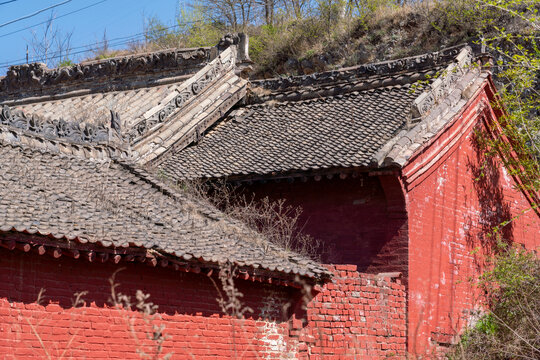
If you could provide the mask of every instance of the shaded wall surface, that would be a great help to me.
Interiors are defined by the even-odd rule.
[[[410,352],[430,358],[434,357],[457,340],[456,334],[469,324],[479,309],[479,295],[473,284],[483,270],[485,255],[492,253],[496,248],[496,236],[491,236],[494,227],[507,220],[514,219],[498,233],[505,241],[521,243],[530,250],[537,249],[540,244],[540,231],[539,218],[522,192],[515,189],[515,180],[501,166],[497,159],[485,157],[485,152],[479,147],[475,133],[484,129],[482,118],[490,113],[489,100],[483,92],[462,116],[403,171],[407,177],[410,245],[409,258],[408,339]],[[420,163],[433,161],[429,170],[421,175],[411,170]]]
[[[330,179],[324,177],[319,181],[308,179],[304,182],[297,180],[293,182],[284,181],[278,182],[257,183],[243,188],[246,194],[254,193],[257,198],[269,197],[274,200],[285,199],[289,205],[302,208],[300,223],[302,231],[323,242],[322,259],[323,263],[357,265],[358,271],[372,273],[401,271],[407,273],[407,221],[402,192],[397,181],[392,181],[384,177],[370,176],[360,174],[355,178],[340,179],[337,175]]]
[[[405,349],[405,289],[398,279],[358,273],[354,265],[329,267],[335,275],[333,281],[313,291],[308,287],[297,289],[237,280],[236,287],[244,294],[243,303],[254,311],[239,319],[224,315],[216,300],[219,296],[215,287],[206,275],[187,273],[141,264],[129,264],[116,275],[116,293],[129,295],[134,303],[138,289],[151,296],[146,300],[160,307],[154,315],[143,315],[135,307],[131,310],[115,308],[110,304],[111,292],[109,278],[120,266],[107,263],[95,263],[63,257],[56,259],[50,256],[0,248],[0,354],[7,359],[63,358],[68,359],[139,359],[141,352],[149,355],[156,354],[159,334],[163,335],[161,354],[172,353],[172,359],[355,359],[379,359],[389,355],[402,359]]]

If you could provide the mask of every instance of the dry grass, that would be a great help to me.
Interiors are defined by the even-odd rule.
[[[178,188],[192,196],[209,202],[232,218],[238,220],[251,230],[259,233],[261,237],[287,251],[293,251],[312,259],[319,260],[324,251],[322,242],[302,232],[303,225],[301,221],[302,208],[289,206],[284,199],[273,201],[267,197],[258,200],[253,196],[248,196],[239,189],[223,181],[210,183],[197,181],[179,183]]]
[[[518,20],[494,9],[486,10],[472,0],[432,0],[418,1],[400,6],[384,0],[369,0],[365,6],[343,16],[337,16],[332,13],[316,12],[303,18],[280,17],[273,26],[261,25],[250,25],[247,29],[250,39],[250,56],[256,63],[253,78],[307,74],[336,68],[417,55],[466,42],[478,40],[481,33],[487,36],[494,32],[495,26],[513,29],[523,26]],[[91,59],[99,59],[178,47],[189,47],[216,44],[220,35],[230,30],[209,24],[180,32],[161,31],[158,24],[156,30],[149,29],[149,36],[143,41],[131,43],[123,50],[111,50],[105,45],[91,54]],[[494,19],[490,23],[485,19]]]
[[[283,74],[297,75],[372,62],[389,60],[431,52],[466,42],[477,41],[481,35],[488,36],[496,33],[495,27],[517,30],[524,28],[524,24],[514,17],[500,11],[480,7],[477,2],[469,0],[445,1],[420,1],[402,6],[383,3],[360,16],[344,17],[336,19],[330,24],[316,17],[288,22],[271,30],[260,29],[252,34],[252,57],[258,64],[254,77],[272,77]]]
[[[256,63],[253,78],[308,74],[336,68],[417,55],[466,42],[478,40],[482,34],[488,36],[493,33],[496,26],[514,31],[524,25],[519,20],[495,9],[487,9],[474,0],[430,0],[418,1],[398,6],[394,2],[383,0],[369,0],[347,14],[340,16],[331,11],[313,12],[301,18],[295,18],[290,15],[278,16],[273,26],[252,24],[245,29],[250,36],[250,56]],[[212,46],[216,44],[220,36],[230,30],[220,25],[209,23],[175,32],[163,30],[163,26],[156,19],[155,28],[150,27],[145,40],[128,44],[125,49],[117,50],[109,49],[106,44],[91,54],[90,59],[99,59],[178,47]]]

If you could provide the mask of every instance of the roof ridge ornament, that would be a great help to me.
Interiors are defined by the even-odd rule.
[[[122,134],[121,133],[121,122],[119,113],[113,110],[110,110],[111,118],[111,129],[115,130],[118,135]]]
[[[331,83],[340,82],[352,82],[372,76],[377,76],[394,74],[404,72],[420,71],[430,68],[442,66],[446,65],[456,57],[464,47],[463,44],[439,51],[401,59],[385,61],[376,63],[364,64],[337,70],[333,70],[305,75],[282,77],[278,78],[252,81],[252,84],[270,90],[281,90],[292,88],[319,85],[319,86]]]
[[[188,80],[180,85],[174,97],[167,97],[164,103],[150,110],[141,117],[132,127],[128,134],[130,142],[136,142],[143,138],[146,134],[155,129],[162,124],[202,93],[216,81],[217,81],[234,68],[236,63],[236,51],[235,47],[228,47],[213,60]]]
[[[249,56],[249,38],[247,34],[243,33],[228,33],[223,36],[217,44],[217,48],[220,53],[224,51],[228,48],[234,45],[236,47],[237,51],[236,57],[237,63],[242,63],[244,62],[253,63]]]
[[[64,119],[44,119],[35,115],[29,117],[23,111],[14,112],[5,104],[0,111],[0,125],[4,125],[24,131],[33,133],[48,139],[59,139],[78,144],[90,145],[88,143],[108,143],[123,144],[124,140],[120,134],[120,119],[118,113],[111,111],[110,127],[104,124],[97,125],[86,123],[83,126],[79,123],[65,121]]]
[[[372,163],[381,166],[396,166],[403,167],[415,153],[419,149],[435,134],[436,134],[453,119],[460,112],[470,99],[474,92],[479,89],[488,76],[488,72],[484,71],[473,59],[473,53],[471,47],[464,47],[455,59],[429,87],[427,91],[419,95],[412,104],[406,126],[376,153],[372,158]]]
[[[49,69],[44,63],[35,63],[16,65],[10,67],[5,77],[0,79],[0,92],[7,92],[11,93],[29,90],[33,90],[68,82],[94,81],[99,78],[113,77],[144,73],[153,73],[157,70],[167,70],[181,67],[191,63],[204,63],[210,59],[211,48],[181,49],[168,50],[143,54],[137,54],[82,63],[71,66]]]
[[[462,78],[464,74],[468,72],[472,66],[476,66],[472,63],[473,57],[472,49],[468,46],[462,49],[456,57],[454,62],[447,66],[438,78],[429,86],[428,90],[419,95],[412,104],[410,115],[411,120],[422,118],[429,113],[432,108],[438,104],[441,100],[446,98],[454,89],[458,81]]]

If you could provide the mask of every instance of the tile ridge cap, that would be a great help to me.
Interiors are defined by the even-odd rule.
[[[121,131],[121,121],[118,113],[110,110],[109,126],[103,123],[95,125],[90,123],[82,122],[67,121],[62,118],[56,119],[47,118],[32,114],[27,115],[23,110],[13,111],[9,106],[3,105],[0,109],[0,125],[4,125],[22,131],[34,134],[39,137],[46,138],[52,140],[57,140],[78,145],[106,144],[109,146],[120,148],[125,147],[127,143],[122,136]]]
[[[0,141],[4,144],[18,145],[25,148],[29,148],[50,153],[62,154],[87,159],[108,159],[118,157],[123,158],[127,160],[132,158],[132,152],[130,148],[126,143],[118,141],[103,140],[99,141],[95,140],[71,139],[64,136],[59,136],[53,132],[59,127],[65,129],[69,129],[71,124],[64,121],[62,122],[56,120],[39,122],[36,117],[18,117],[10,122],[5,122],[5,112],[6,106],[0,110]],[[40,131],[36,131],[29,127],[34,127]],[[82,129],[77,127],[79,131]]]
[[[340,96],[338,95],[348,96],[353,93],[360,92],[389,89],[399,87],[406,87],[420,80],[425,79],[427,75],[436,73],[436,68],[413,73],[409,72],[399,74],[389,74],[372,78],[358,79],[355,81],[342,81],[334,84],[326,83],[318,87],[314,86],[308,86],[285,89],[266,93],[255,87],[251,87],[251,92],[246,106],[254,106],[258,105],[263,106],[268,102],[276,102],[276,104],[284,104],[290,102],[312,101],[325,98]],[[260,91],[261,95],[256,94]]]
[[[343,75],[363,77],[373,75],[385,75],[396,74],[402,72],[420,70],[435,66],[440,66],[452,61],[459,52],[467,44],[462,44],[447,48],[435,52],[431,52],[409,57],[366,64],[362,64],[349,67],[305,75],[289,76],[278,78],[255,80],[251,80],[252,84],[257,84],[264,88],[281,89],[297,86],[302,86],[310,83],[317,82],[321,83]]]
[[[0,79],[0,92],[7,93],[15,93],[23,91],[33,91],[68,82],[87,82],[98,78],[119,77],[124,77],[135,74],[151,74],[160,69],[163,71],[183,68],[183,67],[206,63],[211,59],[213,51],[210,47],[203,48],[170,50],[130,55],[81,63],[70,66],[50,69],[43,63],[33,63],[10,66],[6,76]]]
[[[111,160],[117,158],[123,158],[127,161],[132,161],[127,151],[110,146],[106,144],[75,144],[55,139],[50,139],[27,133],[18,129],[9,128],[4,125],[0,125],[0,147],[16,147],[38,153],[42,153],[58,156],[63,156],[73,158],[78,158],[82,160]]]
[[[454,62],[447,67],[444,74],[431,84],[431,91],[421,93],[411,105],[411,110],[405,127],[384,145],[379,150],[372,158],[372,163],[379,166],[388,166],[392,165],[403,167],[407,162],[409,157],[404,154],[409,150],[411,156],[414,151],[413,147],[421,146],[438,133],[443,125],[452,120],[455,115],[455,107],[464,101],[468,101],[476,85],[487,76],[487,72],[479,66],[473,62],[472,50],[467,46],[460,53]],[[418,138],[425,135],[432,133],[429,139],[424,139],[419,143]]]

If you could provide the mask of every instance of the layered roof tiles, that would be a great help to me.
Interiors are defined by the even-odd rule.
[[[159,178],[157,174],[173,180],[279,176],[333,169],[383,169],[400,167],[455,116],[488,75],[475,62],[471,49],[463,46],[415,57],[342,69],[306,76],[250,81],[243,76],[250,61],[247,52],[247,38],[242,35],[230,35],[213,48],[170,50],[88,62],[61,69],[48,69],[42,64],[12,66],[0,82],[0,238],[6,240],[9,234],[25,234],[19,239],[41,236],[52,240],[39,245],[62,251],[85,251],[90,258],[95,246],[119,260],[134,250],[140,259],[156,259],[188,266],[198,263],[212,266],[227,262],[249,269],[287,276],[298,275],[320,281],[329,275],[323,267],[299,255],[279,248],[235,220]]]
[[[6,77],[1,79],[0,146],[0,240],[5,247],[30,249],[37,246],[43,253],[62,254],[93,259],[98,255],[103,259],[141,261],[190,269],[213,268],[228,262],[259,278],[276,277],[292,281],[296,275],[315,281],[322,281],[330,275],[325,268],[313,261],[273,244],[238,221],[230,218],[209,204],[190,195],[144,170],[142,165],[179,142],[189,143],[226,112],[244,96],[247,81],[236,75],[238,56],[238,47],[234,43],[224,48],[171,51],[95,62],[70,68],[50,70],[35,64],[12,68]]]

